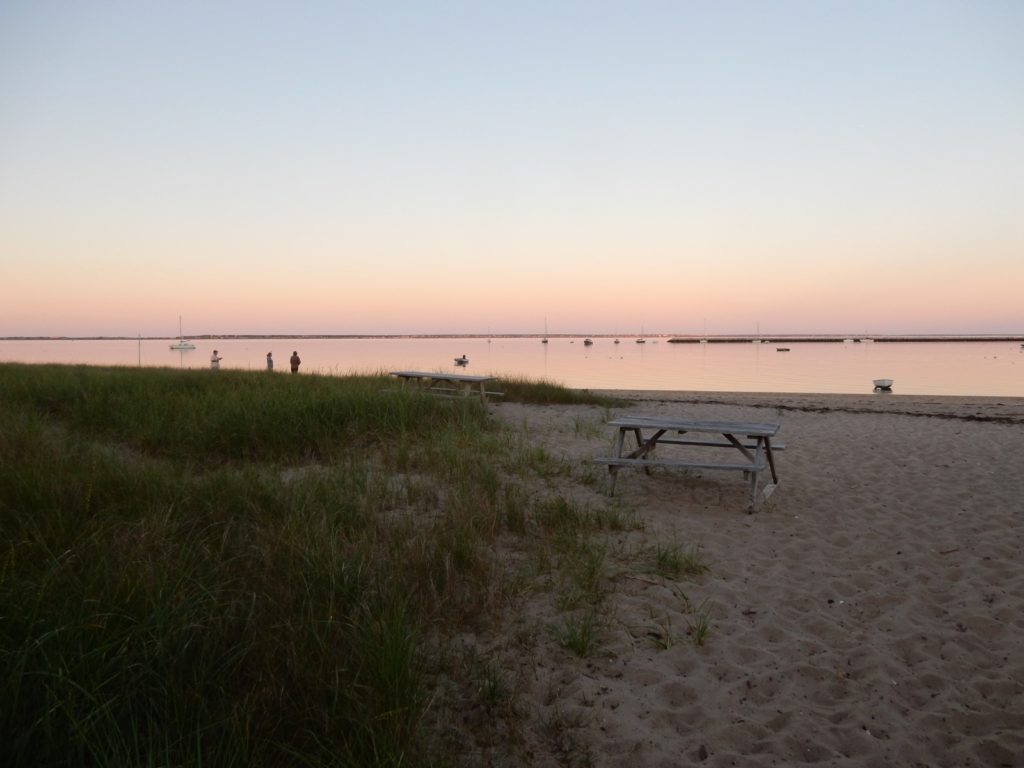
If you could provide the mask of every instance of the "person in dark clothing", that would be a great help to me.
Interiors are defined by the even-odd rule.
[[[291,372],[294,374],[298,373],[299,367],[301,360],[298,355],[297,351],[293,351],[290,360]]]

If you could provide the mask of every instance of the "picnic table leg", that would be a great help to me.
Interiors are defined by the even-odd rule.
[[[655,449],[652,447],[647,447],[646,451],[641,429],[633,429],[634,435],[637,445],[637,450],[632,453],[631,456],[644,458]],[[645,466],[644,465],[643,470],[646,475],[650,476],[650,468]]]
[[[758,505],[758,489],[759,471],[754,470],[749,473],[750,477],[752,507],[756,509]]]
[[[778,485],[778,478],[775,466],[773,454],[769,437],[765,437],[764,440],[768,462],[771,470],[773,482]]]
[[[637,447],[639,449],[643,447],[644,443],[642,435],[642,431],[638,428],[635,428],[631,430],[633,432]]]
[[[750,483],[751,487],[752,508],[757,509],[759,500],[758,495],[759,469],[752,469]],[[759,466],[762,452],[762,442],[763,438],[758,437],[752,463]]]
[[[637,449],[630,453],[627,458],[647,458],[656,448],[659,438],[665,434],[666,430],[662,429],[657,430],[650,438],[644,440],[640,429],[634,427],[632,430],[635,436],[637,443]],[[643,466],[643,470],[647,476],[651,474],[649,466]]]
[[[621,459],[625,433],[625,429],[620,428],[616,436],[615,440],[613,456]],[[609,496],[613,496],[617,476],[618,466],[610,464],[608,467],[609,473]]]

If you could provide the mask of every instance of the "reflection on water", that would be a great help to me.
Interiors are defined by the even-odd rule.
[[[222,368],[264,370],[267,351],[282,359],[297,349],[303,360],[302,372],[327,374],[374,373],[396,370],[454,371],[456,358],[465,355],[470,363],[459,370],[471,373],[544,378],[577,388],[608,389],[821,393],[871,393],[873,379],[892,378],[896,394],[1024,396],[1024,351],[1017,342],[838,343],[786,342],[789,352],[778,352],[775,344],[726,343],[674,344],[648,337],[646,344],[619,343],[609,338],[595,338],[592,346],[583,346],[582,339],[550,338],[548,345],[535,338],[379,339],[256,339],[196,341],[196,350],[169,350],[167,340],[65,341],[0,341],[0,361],[9,362],[139,366],[208,369],[212,349],[220,350]]]

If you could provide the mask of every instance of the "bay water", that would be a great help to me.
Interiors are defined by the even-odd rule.
[[[0,362],[47,363],[208,369],[212,350],[218,350],[222,369],[265,370],[267,352],[273,352],[276,372],[287,376],[289,355],[296,350],[302,359],[301,372],[337,375],[405,370],[438,371],[545,379],[576,388],[728,392],[837,393],[872,393],[874,379],[894,379],[894,394],[1024,397],[1024,348],[1016,341],[709,343],[672,344],[663,338],[648,338],[641,345],[633,338],[595,338],[589,347],[582,338],[552,337],[546,345],[537,337],[400,338],[195,339],[196,350],[173,351],[168,339],[40,340],[0,340]],[[456,366],[454,360],[464,354],[470,362],[464,367]]]

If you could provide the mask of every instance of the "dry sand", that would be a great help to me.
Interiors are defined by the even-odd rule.
[[[711,569],[706,575],[672,580],[632,570],[615,577],[599,652],[582,660],[552,642],[536,642],[513,657],[530,720],[524,751],[530,764],[616,766],[1024,766],[1024,399],[1005,398],[615,392],[633,401],[621,408],[496,405],[493,413],[554,453],[582,466],[611,450],[607,416],[631,413],[780,423],[779,488],[755,514],[747,514],[748,488],[736,472],[620,471],[615,498],[643,521],[643,530],[611,534],[611,545],[634,551],[657,542],[697,545]],[[570,480],[562,486],[583,504],[607,504],[600,484]],[[701,647],[685,632],[701,603],[711,612],[711,633]],[[537,625],[558,620],[538,607]]]

